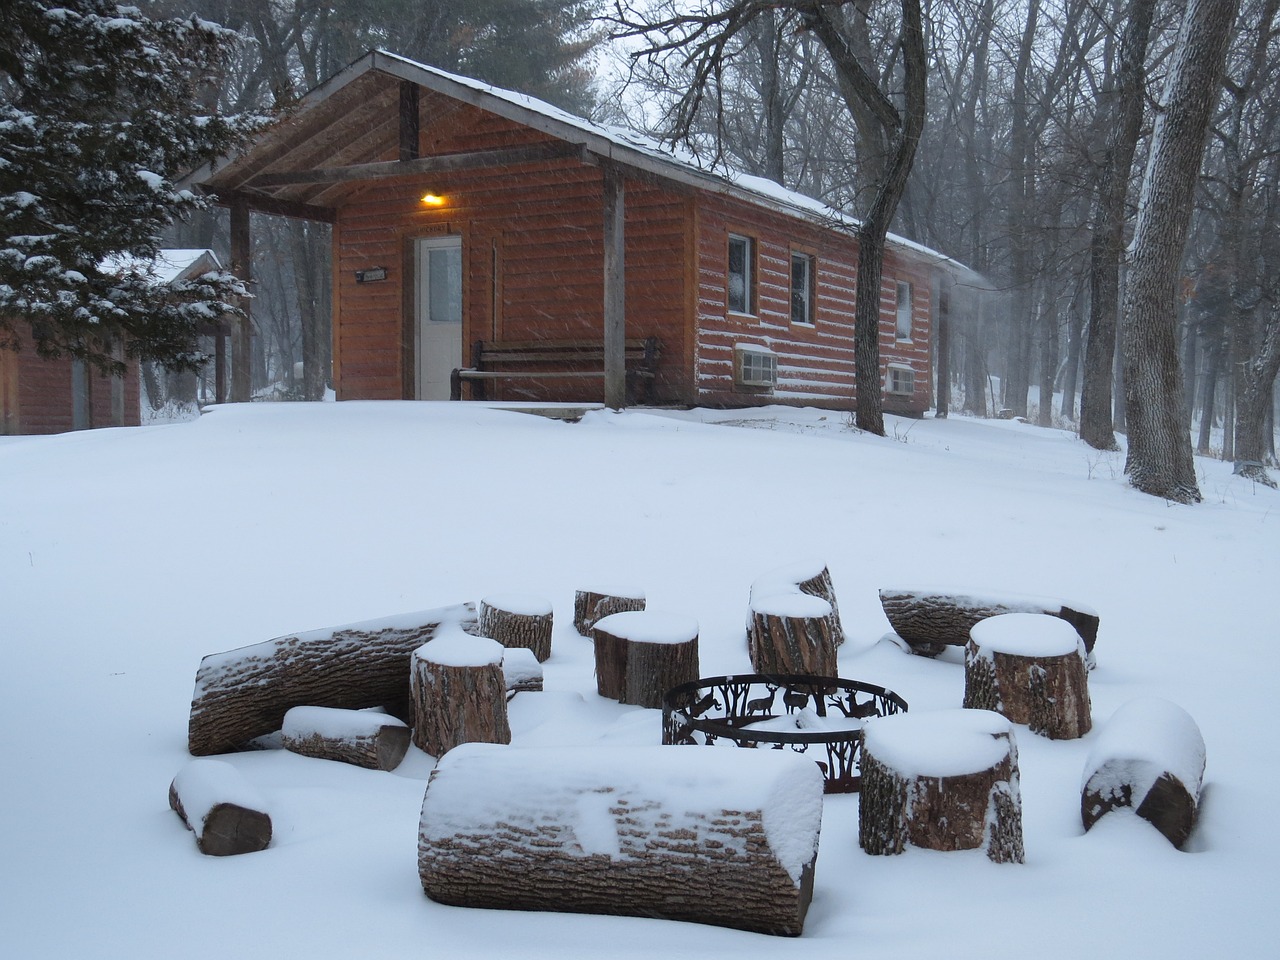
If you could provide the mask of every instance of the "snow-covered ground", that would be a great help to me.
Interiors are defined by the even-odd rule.
[[[1095,453],[1069,434],[1008,422],[890,420],[887,440],[856,434],[840,415],[809,410],[593,414],[575,426],[468,404],[350,403],[223,406],[193,422],[0,441],[0,724],[7,734],[0,797],[0,956],[18,958],[603,957],[785,956],[1120,957],[1267,956],[1280,936],[1273,886],[1280,864],[1280,764],[1272,718],[1280,666],[1275,591],[1280,582],[1280,494],[1231,477],[1229,465],[1200,461],[1203,505],[1179,507],[1135,493],[1123,483],[1121,456]],[[1094,606],[1102,616],[1091,689],[1096,730],[1079,742],[1051,742],[1018,728],[1027,863],[993,866],[980,852],[869,857],[856,847],[857,797],[826,798],[813,904],[799,941],[651,919],[478,911],[437,905],[424,897],[415,870],[418,819],[430,758],[415,750],[393,774],[271,751],[228,758],[271,805],[276,837],[266,852],[206,859],[167,804],[167,785],[185,762],[188,707],[200,657],[278,635],[517,591],[552,601],[558,621],[543,694],[520,693],[510,706],[516,745],[607,744],[619,750],[659,741],[659,713],[603,701],[594,694],[591,648],[570,626],[574,589],[608,582],[644,588],[650,608],[698,618],[703,676],[748,671],[742,630],[751,581],[781,564],[815,557],[829,564],[849,641],[840,652],[840,675],[893,688],[917,711],[959,706],[964,686],[960,658],[913,659],[889,641],[876,587],[921,585],[1060,596]],[[1086,836],[1079,825],[1079,780],[1090,746],[1113,711],[1140,694],[1161,696],[1184,706],[1201,726],[1209,755],[1200,825],[1184,853],[1131,814],[1109,815]]]

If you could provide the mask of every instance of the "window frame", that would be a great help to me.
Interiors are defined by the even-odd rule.
[[[792,248],[790,252],[789,311],[790,324],[814,327],[817,321],[816,308],[816,293],[817,255],[807,250]],[[804,319],[797,319],[796,282],[795,271],[797,262],[804,262],[806,269],[803,294]]]
[[[914,293],[913,284],[906,280],[896,280],[895,338],[897,342],[912,342],[912,331],[914,320],[914,312],[913,305]],[[906,293],[904,299],[904,288]]]
[[[741,316],[757,317],[758,313],[756,260],[758,247],[756,238],[745,233],[729,232],[727,236],[725,277],[726,283],[726,312]],[[731,288],[732,280],[735,275],[732,271],[732,249],[736,242],[744,245],[743,270],[744,303],[742,309],[734,306]]]
[[[886,395],[898,397],[912,397],[915,393],[915,370],[907,364],[892,364],[887,365],[884,391]],[[894,389],[895,374],[905,375],[910,380],[911,388],[908,390]]]

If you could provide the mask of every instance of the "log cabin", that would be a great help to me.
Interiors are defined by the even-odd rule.
[[[39,435],[110,426],[138,426],[141,421],[141,382],[139,362],[118,351],[116,355],[126,363],[123,376],[109,376],[81,361],[68,358],[44,359],[29,348],[18,350],[0,349],[0,435]],[[153,283],[166,284],[187,280],[222,268],[214,252],[206,249],[165,249],[154,262],[141,263],[120,258],[113,264],[121,270],[144,272]],[[200,333],[215,336],[220,325],[207,323]],[[220,338],[216,350],[221,371],[223,352]]]
[[[837,211],[766,180],[703,166],[639,134],[582,120],[538,100],[375,50],[319,86],[242,154],[192,173],[184,183],[231,209],[232,268],[248,280],[250,212],[307,218],[332,224],[333,376],[337,398],[549,400],[733,407],[780,403],[848,409],[854,398],[853,324],[857,264],[856,223]],[[967,282],[973,272],[947,257],[902,238],[889,238],[881,292],[881,382],[886,412],[921,416],[931,401],[931,314],[952,284]],[[233,374],[232,398],[246,398],[247,383]]]

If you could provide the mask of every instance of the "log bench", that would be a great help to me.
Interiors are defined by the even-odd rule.
[[[474,341],[470,367],[453,369],[451,376],[451,400],[461,400],[463,380],[471,383],[472,399],[487,399],[486,382],[500,380],[565,379],[588,378],[602,379],[605,375],[603,342],[599,339],[564,339],[560,340],[530,340]],[[629,338],[624,341],[624,362],[626,373],[644,381],[643,402],[653,403],[653,390],[661,348],[659,338],[650,336],[646,338]]]
[[[701,751],[659,746],[630,748],[580,747],[519,748],[469,743],[450,751],[431,772],[422,805],[418,846],[419,877],[428,898],[440,903],[465,907],[625,915],[697,922],[779,935],[800,936],[811,896],[822,811],[822,776],[812,761],[784,750]]]
[[[1116,809],[1129,809],[1158,829],[1175,847],[1182,848],[1190,836],[1196,818],[1206,758],[1204,739],[1193,719],[1180,706],[1159,697],[1145,697],[1129,701],[1121,707],[1105,725],[1089,753],[1082,776],[1081,813],[1083,825],[1087,831],[1103,816]]]
[[[836,649],[845,639],[830,575],[822,561],[797,562],[775,570],[756,580],[750,589],[747,628],[749,653],[754,671],[761,674],[806,674],[835,677],[838,673]]]

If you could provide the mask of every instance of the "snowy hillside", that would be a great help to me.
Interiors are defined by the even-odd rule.
[[[939,956],[1127,957],[1265,956],[1280,934],[1271,888],[1280,858],[1273,808],[1280,781],[1271,716],[1280,662],[1274,595],[1280,573],[1280,494],[1232,477],[1229,465],[1200,460],[1202,505],[1172,506],[1127,488],[1120,455],[1099,455],[1068,434],[1009,422],[890,420],[887,440],[855,434],[840,415],[809,410],[595,414],[573,425],[465,404],[354,402],[220,407],[189,423],[0,441],[0,639],[0,720],[8,738],[0,803],[0,955],[16,958],[545,957],[688,957]],[[781,564],[811,557],[828,563],[849,641],[840,651],[840,675],[895,689],[916,711],[959,706],[964,684],[961,657],[912,658],[893,643],[875,591],[881,586],[936,586],[1069,597],[1102,615],[1090,688],[1095,728],[1084,740],[1050,742],[1018,727],[1026,865],[992,865],[980,852],[869,857],[857,848],[857,797],[826,798],[813,904],[799,941],[651,919],[479,911],[439,905],[423,896],[415,865],[418,818],[431,759],[415,749],[393,774],[270,751],[228,758],[271,804],[276,837],[265,852],[220,859],[203,857],[167,801],[167,786],[184,762],[192,684],[201,656],[293,632],[516,592],[550,599],[557,621],[544,694],[520,693],[510,704],[515,745],[658,743],[659,713],[600,700],[594,692],[591,645],[570,626],[574,589],[608,581],[644,589],[650,607],[698,619],[703,676],[749,671],[742,631],[751,581]],[[1100,729],[1123,702],[1147,694],[1185,706],[1203,731],[1208,757],[1201,822],[1184,853],[1131,814],[1111,814],[1085,835],[1078,820],[1081,770]]]

